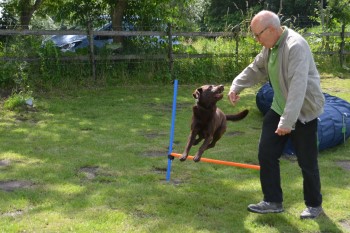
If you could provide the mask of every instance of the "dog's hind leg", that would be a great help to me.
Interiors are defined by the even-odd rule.
[[[208,139],[207,137],[201,146],[193,159],[195,162],[199,162],[205,150],[207,150],[209,145],[212,143],[213,137],[208,137]]]
[[[220,127],[215,133],[213,137],[213,139],[211,143],[209,144],[207,149],[212,148],[214,148],[216,144],[216,143],[222,136],[225,132],[226,130],[226,126],[222,127]]]
[[[195,140],[193,144],[194,145],[199,145],[197,144],[203,140],[203,138],[204,137],[200,136],[196,139]]]
[[[212,148],[214,148],[216,144],[216,142],[222,137],[220,136],[216,136],[218,135],[214,136],[213,140],[212,141],[208,146],[207,149]]]

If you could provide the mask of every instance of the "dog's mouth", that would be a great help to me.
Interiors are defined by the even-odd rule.
[[[215,97],[219,99],[223,98],[223,96],[224,86],[222,85],[220,85],[216,87],[214,93],[215,91]]]
[[[220,97],[220,99],[223,98],[223,94],[221,93],[219,94],[215,94],[215,97],[219,99]]]

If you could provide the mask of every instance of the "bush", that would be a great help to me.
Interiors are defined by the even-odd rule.
[[[14,110],[26,106],[26,101],[23,95],[19,94],[12,94],[4,103],[4,108],[8,110]]]
[[[27,107],[28,106],[32,106],[33,104],[33,98],[31,94],[31,92],[21,92],[17,93],[14,93],[10,96],[4,101],[4,109],[11,110],[20,110]]]

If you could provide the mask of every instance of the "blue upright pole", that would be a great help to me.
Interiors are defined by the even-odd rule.
[[[173,98],[172,113],[171,128],[170,133],[170,137],[168,155],[168,164],[167,168],[166,181],[169,181],[170,179],[171,167],[172,161],[174,158],[175,157],[171,156],[172,151],[172,147],[174,138],[175,118],[176,114],[176,104],[177,94],[178,84],[178,80],[175,79],[174,82],[174,89]]]

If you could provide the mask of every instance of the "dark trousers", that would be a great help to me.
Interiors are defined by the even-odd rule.
[[[283,152],[284,147],[290,137],[295,150],[299,167],[301,168],[303,179],[303,189],[304,199],[306,206],[316,207],[322,205],[321,185],[318,165],[317,128],[317,118],[305,124],[298,121],[296,124],[295,129],[290,134],[283,136],[278,136],[275,132],[281,117],[271,109],[266,114],[264,118],[259,146],[259,151],[258,155],[260,166],[260,178],[262,189],[264,196],[264,201],[271,202],[283,202],[283,194],[281,186],[280,171],[280,167],[279,160]]]

